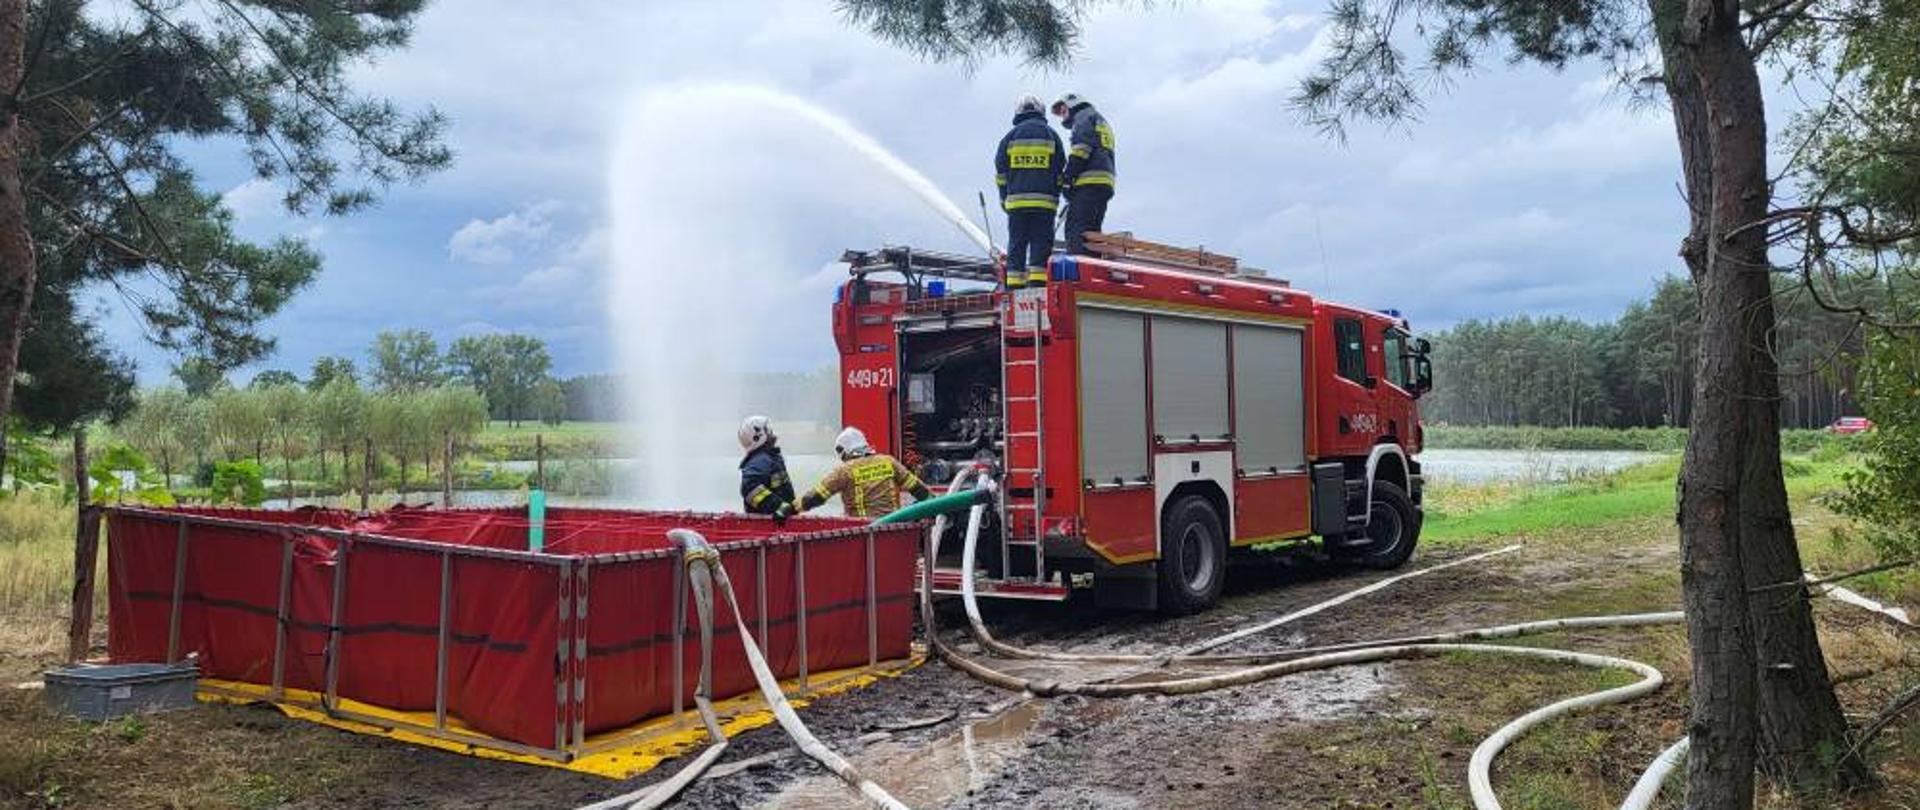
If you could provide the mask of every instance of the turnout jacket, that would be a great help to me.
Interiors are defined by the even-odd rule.
[[[1038,111],[1015,114],[1011,129],[1001,140],[995,154],[996,180],[1004,210],[1011,212],[1022,210],[1056,211],[1061,175],[1068,160],[1061,141],[1046,122],[1044,114]]]
[[[1111,188],[1115,185],[1115,168],[1114,135],[1107,121],[1091,104],[1084,104],[1069,112],[1068,121],[1071,131],[1069,156],[1062,178],[1062,186],[1075,188],[1091,186],[1103,186]]]
[[[778,447],[770,445],[752,450],[739,465],[741,477],[740,490],[745,511],[750,514],[773,515],[784,505],[791,505],[795,500],[795,493],[782,455]]]
[[[901,491],[906,490],[919,501],[931,497],[931,493],[921,480],[894,458],[884,454],[872,453],[845,461],[827,474],[816,488],[806,493],[800,501],[800,511],[808,511],[823,504],[834,495],[840,496],[847,515],[860,518],[875,518],[894,512],[902,506]]]

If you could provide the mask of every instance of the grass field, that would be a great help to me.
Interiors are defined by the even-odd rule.
[[[1660,519],[1671,525],[1675,510],[1676,481],[1681,460],[1676,456],[1606,474],[1583,476],[1567,482],[1538,484],[1435,485],[1428,490],[1422,542],[1441,548]],[[1856,463],[1854,457],[1829,446],[1813,453],[1788,456],[1783,464],[1803,562],[1807,570],[1827,575],[1866,567],[1880,560],[1877,550],[1860,538],[1848,521],[1824,507],[1823,497],[1843,487],[1842,475]],[[1910,568],[1877,573],[1848,582],[1848,586],[1881,599],[1898,601],[1910,607],[1920,607],[1920,572]]]

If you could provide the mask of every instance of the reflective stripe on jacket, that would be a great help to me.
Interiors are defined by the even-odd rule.
[[[1015,115],[1012,128],[1001,140],[995,154],[996,180],[1004,210],[1056,210],[1061,176],[1067,160],[1062,143],[1040,112],[1028,112]]]
[[[838,495],[842,500],[845,512],[850,516],[862,518],[880,517],[899,509],[902,504],[901,491],[924,492],[926,487],[917,477],[891,456],[876,453],[846,461],[829,472],[815,489],[807,494],[802,503],[803,511]]]
[[[1114,146],[1115,142],[1111,127],[1100,113],[1090,105],[1084,105],[1070,112],[1071,140],[1072,145],[1064,176],[1064,184],[1073,187],[1101,185],[1111,187],[1115,185],[1116,167]]]
[[[782,455],[777,446],[758,448],[747,455],[740,464],[741,482],[740,488],[744,510],[750,514],[774,514],[781,506],[795,502],[795,493]]]

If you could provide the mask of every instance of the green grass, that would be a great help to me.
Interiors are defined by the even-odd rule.
[[[505,422],[491,422],[473,442],[473,450],[479,456],[493,460],[530,460],[536,458],[536,439],[549,460],[611,458],[622,455],[622,432],[620,423],[606,422],[569,422],[553,425],[536,422],[525,422],[512,427]]]
[[[1566,482],[1523,485],[1504,483],[1481,485],[1437,485],[1428,490],[1422,540],[1441,546],[1473,541],[1545,534],[1556,531],[1596,527],[1620,521],[1673,516],[1680,457],[1672,456],[1611,473],[1582,476]],[[1783,461],[1789,494],[1797,510],[1807,506],[1815,497],[1842,487],[1842,476],[1853,464],[1850,456],[1818,451],[1812,455],[1790,456]]]
[[[1508,484],[1477,486],[1435,486],[1428,494],[1422,540],[1443,546],[1462,542],[1541,534],[1672,512],[1674,500],[1674,479],[1678,469],[1678,459],[1665,459],[1609,474],[1585,476],[1563,483],[1518,487]]]

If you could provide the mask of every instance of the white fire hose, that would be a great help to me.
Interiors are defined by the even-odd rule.
[[[1678,612],[1581,617],[1506,625],[1403,639],[1351,643],[1333,647],[1235,656],[1199,656],[1194,654],[1240,640],[1425,573],[1510,551],[1511,547],[1390,578],[1263,623],[1160,655],[1080,655],[1023,649],[995,641],[981,620],[972,576],[984,503],[971,507],[962,550],[961,595],[973,638],[985,649],[1013,657],[1074,663],[1165,663],[1173,661],[1270,662],[1214,675],[1127,683],[1044,681],[1008,674],[952,649],[939,638],[932,602],[931,576],[947,517],[937,518],[928,539],[921,603],[928,647],[951,664],[984,682],[1041,696],[1065,694],[1110,698],[1144,693],[1185,694],[1253,683],[1300,672],[1375,661],[1425,657],[1451,652],[1483,653],[1529,657],[1594,667],[1624,669],[1642,676],[1638,682],[1556,702],[1510,721],[1477,746],[1469,761],[1469,790],[1477,810],[1500,810],[1501,805],[1492,788],[1491,763],[1513,740],[1540,723],[1582,709],[1634,699],[1657,690],[1664,682],[1663,674],[1647,664],[1613,656],[1518,646],[1457,643],[1465,639],[1501,638],[1573,628],[1634,627],[1682,622],[1685,616]],[[971,467],[956,478],[948,491],[957,492],[981,471]],[[1642,800],[1638,786],[1622,810],[1640,810],[1657,790]],[[991,488],[991,479],[982,479],[981,487]]]
[[[1517,550],[1511,546],[1388,578],[1268,621],[1157,655],[1075,654],[1020,648],[994,639],[981,619],[973,575],[978,541],[987,503],[971,505],[962,548],[961,596],[971,635],[984,649],[1006,657],[1066,663],[1142,664],[1143,672],[1175,662],[1216,665],[1243,664],[1243,668],[1210,675],[1118,683],[1101,681],[1057,682],[1011,675],[958,651],[940,639],[933,603],[933,574],[949,515],[938,515],[927,538],[920,601],[928,651],[985,683],[1038,696],[1073,694],[1095,697],[1115,697],[1147,693],[1188,694],[1259,682],[1291,674],[1369,662],[1430,657],[1455,652],[1519,656],[1593,667],[1627,670],[1641,676],[1635,683],[1561,700],[1515,718],[1481,742],[1471,754],[1468,769],[1469,791],[1476,810],[1501,810],[1489,776],[1494,759],[1518,737],[1539,724],[1576,711],[1634,699],[1658,690],[1665,677],[1651,665],[1615,656],[1541,648],[1466,642],[1508,638],[1573,629],[1640,627],[1681,623],[1685,616],[1679,611],[1560,618],[1400,638],[1241,654],[1200,654],[1275,628],[1415,577]],[[824,745],[805,726],[787,700],[743,620],[730,582],[715,550],[695,531],[675,528],[668,536],[683,549],[701,626],[702,666],[694,700],[713,744],[673,777],[644,789],[586,806],[579,810],[645,809],[665,806],[710,767],[728,747],[710,700],[712,644],[712,589],[716,580],[736,619],[741,642],[760,689],[779,723],[800,749],[859,792],[870,805],[891,810],[906,810],[906,806],[862,775],[848,761]],[[1662,752],[1631,789],[1620,810],[1646,810],[1687,751],[1688,740],[1684,738]],[[979,477],[978,489],[994,486],[977,465],[963,470],[948,488],[952,494]]]
[[[669,803],[713,764],[729,744],[712,709],[710,694],[713,641],[712,622],[713,587],[716,583],[736,621],[740,640],[757,684],[778,722],[800,750],[859,792],[871,806],[888,810],[909,810],[880,786],[863,777],[846,759],[835,753],[810,732],[787,699],[747,627],[728,576],[718,554],[698,532],[686,529],[669,530],[668,537],[682,548],[700,624],[701,668],[694,700],[714,744],[670,778],[642,790],[589,805],[579,810],[611,810],[615,808],[649,810]]]

